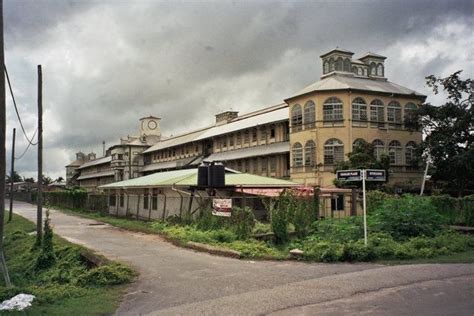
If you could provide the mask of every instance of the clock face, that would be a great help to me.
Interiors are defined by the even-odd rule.
[[[148,124],[148,128],[152,130],[153,130],[157,128],[157,123],[154,121],[149,121]]]

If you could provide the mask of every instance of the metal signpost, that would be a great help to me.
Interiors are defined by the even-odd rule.
[[[336,172],[336,179],[340,181],[362,181],[363,199],[364,235],[364,242],[367,246],[368,238],[367,230],[366,199],[366,181],[377,181],[386,182],[386,170],[380,169],[361,169],[359,170],[340,170]]]

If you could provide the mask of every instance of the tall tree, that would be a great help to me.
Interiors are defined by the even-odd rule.
[[[446,192],[460,196],[470,193],[474,193],[474,110],[472,106],[474,101],[473,91],[474,87],[474,82],[470,79],[463,80],[460,76],[462,71],[458,71],[445,78],[438,78],[432,75],[425,78],[427,85],[433,89],[434,94],[438,94],[441,88],[446,94],[447,98],[444,104],[435,105],[428,103],[424,104],[407,119],[410,126],[415,129],[422,129],[426,137],[419,148],[430,158],[433,167],[431,173],[434,183]]]
[[[23,180],[21,176],[15,171],[14,170],[13,177],[13,182],[22,182]],[[9,175],[6,176],[7,182],[10,182],[11,176]]]

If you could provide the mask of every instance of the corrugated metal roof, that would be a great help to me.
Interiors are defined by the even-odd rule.
[[[89,161],[80,166],[78,169],[83,169],[92,166],[103,164],[111,162],[112,157],[110,156],[105,156],[107,157],[103,157],[90,161]]]
[[[213,137],[218,135],[222,135],[236,131],[265,124],[287,120],[288,120],[288,104],[280,104],[275,106],[270,107],[240,116],[225,124],[219,125],[215,125],[170,138],[159,142],[148,149],[143,152],[147,153],[191,142]]]
[[[312,84],[301,90],[286,100],[308,93],[318,91],[345,90],[351,89],[354,90],[370,91],[377,92],[394,94],[409,95],[415,97],[426,97],[423,95],[413,90],[385,80],[376,80],[368,78],[363,78],[344,75],[336,75],[329,76]]]
[[[186,169],[164,172],[160,172],[138,178],[123,181],[100,186],[103,189],[115,189],[161,187],[182,186],[197,186],[197,168],[192,169]],[[244,173],[234,173],[226,172],[225,177],[226,185],[231,186],[254,187],[288,187],[298,186],[302,185],[290,181],[267,177],[260,176]]]
[[[82,175],[77,178],[77,180],[83,180],[87,179],[96,178],[107,177],[114,176],[114,172],[113,170],[111,171],[106,171],[94,173]]]
[[[79,166],[83,164],[85,162],[82,160],[76,160],[72,162],[65,167],[75,166]]]
[[[211,154],[211,155],[203,160],[207,161],[226,161],[238,159],[243,158],[259,156],[268,155],[278,153],[289,152],[290,147],[289,142],[280,142],[278,143],[273,143],[273,144],[257,146],[228,151],[216,153]]]
[[[203,161],[201,156],[195,156],[177,160],[154,163],[144,166],[145,167],[141,170],[145,172],[158,170],[169,169],[178,168],[183,167],[189,165],[196,165]]]

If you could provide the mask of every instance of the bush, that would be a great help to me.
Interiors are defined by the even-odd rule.
[[[321,241],[323,242],[318,242],[306,244],[306,247],[302,250],[304,250],[303,258],[308,259],[320,262],[333,262],[340,261],[343,257],[343,247],[342,245],[325,241]]]
[[[382,206],[377,209],[374,215],[375,223],[375,228],[380,231],[388,233],[396,240],[404,240],[411,237],[424,236],[433,236],[443,229],[444,219],[434,209],[428,198],[422,198],[410,196],[404,196],[403,198],[397,199],[391,199],[384,202]]]
[[[389,199],[393,199],[394,197],[388,194],[381,191],[376,190],[366,191],[366,193],[367,213],[370,214],[381,207],[385,201]]]
[[[206,208],[201,211],[195,222],[197,228],[204,231],[208,231],[212,230],[221,229],[229,225],[229,219],[224,217],[216,216],[212,215],[212,210],[208,208]]]
[[[342,255],[341,259],[344,261],[354,262],[359,261],[370,261],[375,259],[376,255],[374,249],[369,245],[365,245],[363,240],[359,240],[355,242],[351,241],[343,245]]]
[[[289,192],[284,192],[280,197],[277,202],[273,201],[269,201],[267,205],[267,210],[270,216],[271,227],[275,237],[275,243],[282,244],[288,241],[288,227],[290,218],[294,205],[294,198]]]
[[[255,217],[252,210],[247,207],[243,208],[235,207],[232,210],[232,214],[231,221],[232,229],[239,239],[245,239],[249,237],[255,225]]]
[[[227,243],[229,243],[234,241],[239,237],[233,232],[229,230],[221,229],[220,230],[216,230],[211,232],[210,235],[211,238],[218,242]]]
[[[55,264],[56,258],[54,251],[53,244],[53,233],[52,229],[50,225],[49,210],[46,210],[46,217],[44,223],[44,230],[40,255],[38,256],[36,264],[36,270],[46,269]]]
[[[302,200],[300,201],[295,201],[294,212],[292,222],[294,225],[296,234],[299,238],[303,238],[308,234],[309,230],[313,217],[311,207],[306,201]]]
[[[359,216],[355,217],[349,217],[338,219],[327,219],[315,222],[313,226],[316,232],[315,232],[321,239],[330,241],[335,242],[341,242],[356,241],[364,237],[363,224],[363,218]]]
[[[84,285],[95,286],[116,285],[128,283],[132,280],[135,275],[133,271],[129,267],[119,264],[109,264],[92,269],[83,274],[78,281],[79,284]]]

